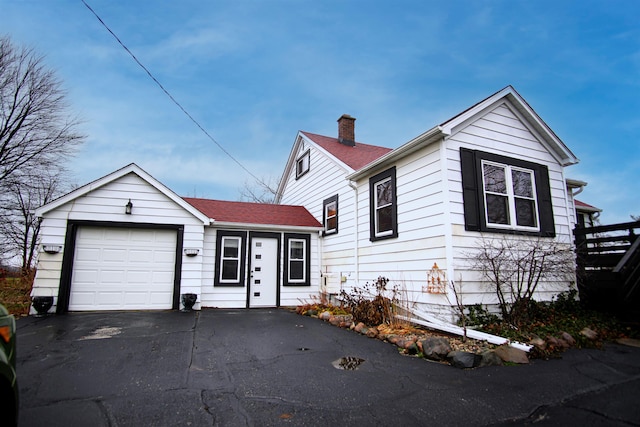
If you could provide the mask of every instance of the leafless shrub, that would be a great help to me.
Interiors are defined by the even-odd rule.
[[[559,291],[575,279],[575,256],[571,246],[551,239],[517,236],[518,237],[507,236],[500,238],[483,238],[477,243],[478,250],[468,255],[474,269],[479,270],[497,297],[503,319],[517,325],[522,321],[526,321],[528,310],[536,292],[542,283],[557,287]]]

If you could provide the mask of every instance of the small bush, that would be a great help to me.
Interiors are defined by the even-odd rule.
[[[396,320],[394,314],[398,311],[398,307],[401,305],[400,296],[402,292],[399,286],[395,286],[388,291],[387,287],[389,279],[380,275],[375,283],[366,283],[363,288],[358,287],[354,287],[349,292],[342,290],[340,295],[346,308],[350,311],[353,316],[355,322],[361,322],[368,325],[393,324]]]

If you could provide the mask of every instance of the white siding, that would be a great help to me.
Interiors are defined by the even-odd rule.
[[[355,192],[344,177],[350,172],[314,144],[306,142],[296,154],[296,159],[309,148],[310,152],[310,168],[308,173],[296,180],[294,168],[286,178],[286,184],[281,200],[281,204],[300,205],[305,206],[316,219],[322,223],[323,219],[323,200],[338,194],[338,233],[323,237],[321,243],[322,249],[321,264],[316,271],[321,271],[326,278],[328,285],[335,289],[340,287],[340,277],[344,275],[347,280],[344,284],[355,283],[355,220],[354,216],[355,204]]]
[[[165,224],[184,225],[184,248],[198,248],[202,252],[203,244],[204,224],[144,180],[132,172],[69,202],[46,214],[41,225],[41,243],[64,245],[62,251],[57,254],[39,253],[36,276],[32,296],[52,296],[57,297],[62,266],[62,261],[65,249],[64,244],[68,220],[102,221],[110,222]],[[202,266],[200,257],[187,257],[182,254],[176,254],[182,257],[182,266],[181,293],[191,292],[200,294]],[[133,211],[131,215],[125,214],[125,206],[129,199],[133,204]]]
[[[358,213],[359,229],[359,285],[374,283],[380,275],[390,279],[387,289],[397,287],[410,301],[418,303],[442,303],[442,296],[423,293],[422,288],[426,283],[428,270],[436,263],[442,268],[446,268],[446,257],[445,220],[447,209],[444,197],[439,150],[440,144],[435,143],[403,158],[396,163],[396,185],[398,212],[398,237],[370,242],[369,188],[369,178],[358,181],[359,207]]]
[[[411,302],[441,316],[446,316],[454,311],[455,297],[449,287],[446,294],[432,294],[425,292],[429,272],[435,263],[445,272],[447,281],[462,283],[463,300],[465,304],[483,303],[490,304],[495,302],[493,293],[482,283],[478,272],[470,269],[467,255],[475,249],[481,233],[465,231],[461,176],[460,147],[475,149],[548,166],[557,240],[570,243],[573,224],[572,211],[565,186],[564,170],[539,137],[509,103],[505,102],[485,111],[461,124],[444,140],[433,143],[399,159],[392,165],[373,171],[366,177],[357,182],[357,194],[345,180],[346,173],[336,161],[311,145],[311,164],[309,173],[296,180],[294,171],[287,177],[282,203],[305,205],[318,220],[322,221],[322,200],[339,193],[339,234],[322,238],[322,270],[333,287],[349,288],[375,282],[380,275],[391,279],[387,288],[398,287]],[[369,177],[392,166],[396,166],[396,185],[398,209],[398,238],[370,242]],[[545,299],[569,284],[564,283],[546,288],[539,296]],[[352,216],[357,208],[357,222]],[[296,154],[301,154],[309,145]],[[347,280],[341,283],[342,276]]]
[[[491,291],[487,292],[487,285],[480,283],[479,273],[469,269],[468,254],[472,253],[478,245],[482,233],[465,231],[464,222],[460,156],[460,147],[464,147],[520,159],[548,166],[557,241],[571,244],[573,221],[571,215],[570,202],[567,198],[566,186],[563,168],[505,103],[451,135],[447,141],[446,150],[449,198],[451,202],[451,225],[453,239],[455,280],[462,281],[465,304],[486,304],[495,303],[495,297]],[[539,298],[548,299],[559,290],[565,290],[569,284],[564,283],[549,287],[548,292],[540,293]],[[486,233],[487,237],[504,237],[501,235]]]

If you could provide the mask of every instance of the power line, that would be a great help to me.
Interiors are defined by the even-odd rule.
[[[258,182],[263,182],[259,179],[232,155],[206,131],[194,117],[183,107],[155,77],[138,59],[120,39],[107,25],[93,9],[87,4],[85,0],[81,0],[83,4],[87,7],[104,27],[117,41],[121,46],[160,88],[183,113],[222,151],[239,166]]]

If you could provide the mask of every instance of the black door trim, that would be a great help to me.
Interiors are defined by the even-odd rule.
[[[71,290],[71,285],[77,234],[78,227],[103,227],[114,228],[145,229],[176,230],[177,234],[174,270],[174,281],[172,303],[172,309],[178,309],[180,300],[180,290],[182,263],[182,255],[184,232],[184,225],[176,224],[129,223],[125,222],[94,221],[84,220],[67,220],[67,226],[63,258],[56,311],[57,314],[63,314],[68,312]]]

